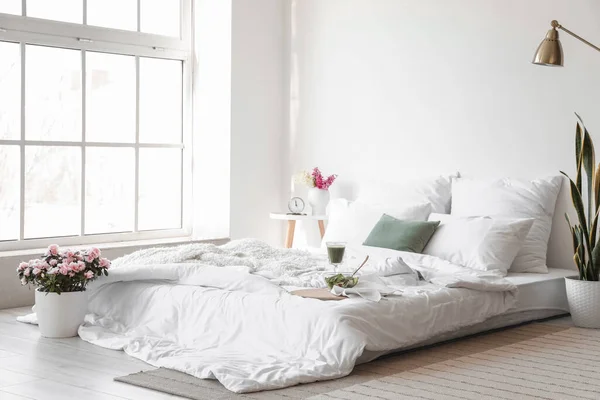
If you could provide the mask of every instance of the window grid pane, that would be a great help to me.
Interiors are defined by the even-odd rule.
[[[77,23],[83,23],[83,0],[27,0],[27,16],[64,22]]]
[[[139,121],[139,135],[141,143],[179,143],[182,139],[182,61],[146,58],[142,57],[139,61],[139,91],[139,108],[140,112]]]
[[[82,64],[81,51],[66,49],[32,45],[25,45],[25,82],[26,90],[25,97],[26,133],[25,137],[29,140],[54,140],[81,141],[82,109]]]
[[[168,1],[162,0],[140,0],[140,31],[142,32],[175,37],[180,37],[180,29],[181,17],[180,0],[174,0]]]
[[[141,148],[139,152],[139,194],[138,205],[139,219],[138,226],[139,230],[181,228],[181,193],[182,151],[178,149],[153,149]]]
[[[21,15],[22,13],[22,0],[1,0],[0,3],[0,13],[3,13],[17,15]]]
[[[88,148],[86,150],[85,179],[85,234],[92,234],[133,231],[134,211],[134,183],[135,165],[133,148]]]
[[[86,141],[93,142],[134,142],[136,126],[136,84],[135,57],[92,52],[86,52]]]
[[[95,26],[117,29],[135,31],[137,30],[137,0],[87,0],[87,24]]]
[[[19,238],[20,232],[20,146],[0,146],[0,237],[0,241],[5,240],[14,240]]]
[[[25,224],[24,226],[25,238],[37,238],[79,235],[80,231],[81,183],[81,149],[77,147],[49,146],[25,146],[25,194],[24,205]]]
[[[9,175],[14,181],[15,194],[0,190],[0,219],[14,222],[0,226],[0,240],[28,239],[138,231],[134,225],[134,216],[140,218],[139,231],[182,229],[182,180],[183,150],[172,145],[182,146],[183,62],[179,60],[167,60],[93,52],[30,44],[24,45],[24,76],[21,80],[21,44],[0,42],[0,106],[4,95],[12,91],[10,104],[17,104],[11,115],[13,121],[9,130],[10,117],[0,118],[0,139],[4,141],[0,148],[0,179]],[[142,71],[136,68],[136,59],[146,66],[145,113],[148,139],[140,145],[139,96]],[[24,89],[25,143],[21,142],[21,103],[19,99]],[[127,143],[132,144],[129,148],[111,147],[111,143]],[[157,219],[156,209],[163,210],[163,203],[168,205],[166,212]],[[163,118],[155,118],[152,111],[161,111]],[[0,111],[8,115],[9,107],[1,107]],[[14,87],[5,88],[2,83],[11,82]],[[158,106],[161,100],[167,100],[162,110]],[[24,194],[20,184],[21,173],[24,180]],[[6,140],[15,141],[15,145],[6,145]],[[85,120],[85,144],[82,134]],[[156,148],[146,148],[150,142]],[[158,126],[152,127],[153,117]]]
[[[21,135],[21,60],[20,47],[19,43],[0,42],[0,139],[19,139]]]

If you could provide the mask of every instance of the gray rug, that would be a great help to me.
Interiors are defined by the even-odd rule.
[[[175,395],[195,400],[204,400],[213,399],[217,400],[226,399],[238,399],[240,396],[226,390],[218,381],[199,379],[184,373],[164,368],[140,372],[121,377],[114,378],[114,380]]]
[[[600,363],[600,330],[592,330],[542,323],[536,323],[511,329],[489,333],[379,359],[370,363],[357,366],[351,375],[337,380],[318,382],[272,391],[237,395],[228,391],[216,381],[197,379],[185,374],[162,368],[117,378],[115,380],[196,400],[245,399],[271,400],[290,399],[330,400],[335,399],[429,399],[433,400],[454,399],[561,399],[600,399],[600,373],[597,368]]]

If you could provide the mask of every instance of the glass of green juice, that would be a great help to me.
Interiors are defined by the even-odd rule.
[[[337,271],[338,266],[343,262],[345,252],[346,244],[345,242],[326,242],[327,251],[328,255],[329,263],[333,265],[335,271]]]

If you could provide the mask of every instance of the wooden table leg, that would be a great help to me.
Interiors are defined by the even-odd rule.
[[[320,233],[321,240],[324,236],[325,232],[324,221],[322,220],[318,220],[318,224]]]
[[[296,220],[288,220],[288,224],[286,237],[285,244],[285,248],[291,248],[293,244]]]

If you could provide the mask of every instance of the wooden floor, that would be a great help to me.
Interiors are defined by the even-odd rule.
[[[60,339],[41,338],[37,326],[16,322],[16,316],[30,313],[29,307],[19,309],[0,310],[0,400],[27,399],[52,400],[76,399],[81,400],[112,399],[141,399],[145,400],[182,399],[181,397],[169,395],[151,390],[113,381],[114,377],[154,368],[147,364],[129,356],[123,352],[105,349],[85,342],[78,338]]]
[[[16,316],[30,313],[29,307],[20,309],[0,310],[0,400],[27,399],[52,400],[76,399],[81,400],[110,399],[138,399],[142,400],[167,399],[182,399],[180,397],[113,381],[114,377],[154,368],[149,365],[127,355],[123,352],[105,349],[85,342],[78,338],[60,339],[49,339],[41,337],[37,326],[16,322]],[[553,320],[549,323],[572,326],[570,317]],[[265,392],[266,399],[270,397],[270,392]]]

